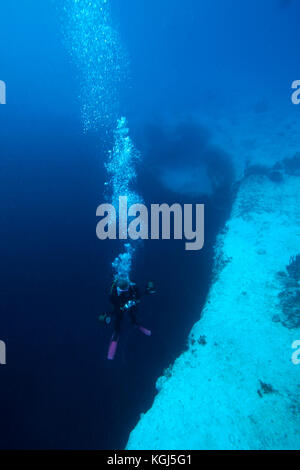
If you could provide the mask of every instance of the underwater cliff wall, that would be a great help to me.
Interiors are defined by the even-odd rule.
[[[293,353],[292,343],[300,338],[300,318],[292,307],[293,301],[282,303],[282,296],[288,296],[292,289],[293,281],[295,289],[299,289],[299,267],[294,258],[300,250],[299,210],[300,200],[298,176],[285,174],[282,181],[273,181],[264,175],[253,175],[244,180],[240,187],[234,203],[231,216],[216,244],[214,279],[201,318],[194,326],[190,334],[187,349],[157,382],[158,393],[151,409],[141,419],[130,435],[126,449],[300,449],[299,413],[300,409],[300,365],[294,365],[291,359]],[[290,272],[297,271],[296,279],[290,279]]]

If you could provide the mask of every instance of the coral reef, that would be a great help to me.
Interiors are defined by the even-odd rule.
[[[278,295],[280,308],[281,308],[282,315],[280,320],[283,325],[289,328],[296,328],[300,326],[300,254],[290,257],[290,261],[286,268],[286,272],[281,271],[276,274],[278,276],[282,285],[282,289]]]
[[[257,391],[258,394],[262,399],[263,395],[274,393],[278,392],[273,388],[273,386],[264,382],[260,380],[259,379],[260,384],[260,388]]]
[[[282,166],[279,162],[278,164],[273,165],[273,167],[267,167],[269,166],[259,164],[247,166],[244,173],[244,177],[247,178],[254,175],[259,176],[263,176],[267,177],[272,181],[276,183],[279,183],[283,181],[283,175],[281,171],[279,170],[282,170]]]
[[[146,128],[144,135],[144,153],[151,163],[159,180],[165,187],[174,192],[192,197],[201,196],[211,196],[216,193],[220,192],[222,196],[230,190],[235,178],[235,173],[230,153],[224,151],[222,147],[214,144],[211,132],[207,127],[201,125],[192,119],[187,118],[177,122],[161,122],[160,125],[152,124]]]
[[[215,281],[217,280],[219,276],[222,271],[231,261],[231,257],[226,256],[224,252],[224,237],[226,234],[228,230],[228,226],[225,226],[223,230],[221,232],[217,237],[217,238],[214,251],[214,260],[212,272],[212,280]]]
[[[284,159],[283,162],[284,169],[287,175],[288,174],[289,175],[300,176],[300,152],[299,152],[295,154],[294,157]]]
[[[205,345],[207,344],[207,340],[205,335],[201,335],[198,340],[198,342],[199,344],[204,346]]]
[[[157,382],[157,393],[153,405],[143,416],[130,435],[126,448],[130,450],[148,449],[155,450],[172,449],[259,450],[300,449],[299,410],[299,367],[292,362],[292,345],[295,340],[295,330],[286,328],[278,321],[281,311],[276,302],[278,293],[286,286],[294,285],[299,278],[300,255],[292,258],[285,268],[291,254],[297,254],[299,245],[299,212],[300,198],[298,177],[286,175],[280,184],[274,183],[266,176],[255,176],[247,178],[240,185],[230,218],[227,222],[223,233],[218,236],[216,251],[219,264],[204,307],[199,314],[199,321],[194,325],[189,338],[188,347]],[[245,202],[248,211],[247,218],[244,212]]]
[[[268,174],[269,179],[274,182],[282,182],[283,180],[283,176],[281,172],[277,171],[270,171]]]

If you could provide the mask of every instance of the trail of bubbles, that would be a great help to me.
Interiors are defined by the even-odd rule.
[[[64,13],[64,35],[66,44],[73,61],[78,69],[80,88],[79,98],[80,98],[84,131],[94,130],[94,131],[114,129],[114,143],[105,166],[108,176],[108,181],[106,185],[106,194],[117,211],[119,196],[126,196],[129,205],[143,201],[133,189],[136,178],[136,164],[140,157],[139,153],[135,148],[130,137],[126,118],[118,119],[119,111],[119,91],[120,85],[127,77],[127,57],[122,47],[118,32],[112,26],[110,1],[106,0],[65,0]],[[112,263],[115,279],[124,278],[130,279],[132,260],[134,249],[131,244],[124,244],[125,253],[121,253]]]
[[[114,133],[114,147],[109,153],[108,161],[105,165],[109,178],[109,180],[106,184],[108,187],[112,202],[117,211],[118,209],[119,196],[126,196],[129,205],[142,202],[142,198],[132,189],[137,176],[136,169],[136,164],[140,159],[140,153],[136,150],[130,137],[126,118],[124,117],[118,120],[116,129]]]
[[[78,71],[80,86],[79,97],[81,104],[84,131],[95,130],[113,125],[117,120],[119,104],[119,91],[120,85],[125,79],[127,75],[127,57],[122,47],[118,32],[112,26],[110,1],[105,0],[65,0],[64,13],[64,35],[67,48]]]
[[[134,204],[143,202],[142,197],[135,192],[133,188],[137,176],[136,169],[136,165],[140,158],[140,153],[136,150],[130,137],[126,118],[123,117],[117,121],[117,127],[114,133],[114,147],[109,153],[109,157],[108,161],[105,165],[109,178],[106,184],[109,192],[109,197],[113,206],[115,207],[117,215],[119,210],[119,196],[126,196],[128,206]],[[132,263],[132,259],[134,252],[133,246],[127,243],[124,247],[126,252],[118,256],[112,264],[115,274],[115,280],[122,279],[130,280],[130,274]]]
[[[132,265],[132,259],[134,251],[133,247],[129,244],[124,244],[125,252],[118,255],[115,259],[112,264],[112,266],[114,270],[114,281],[118,281],[123,280],[130,282],[130,276]]]

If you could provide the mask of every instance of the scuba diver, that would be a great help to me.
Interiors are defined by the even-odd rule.
[[[151,331],[145,328],[138,323],[137,318],[138,304],[140,303],[141,295],[140,291],[136,284],[126,279],[119,279],[113,283],[110,294],[110,301],[113,306],[113,310],[111,314],[106,314],[100,315],[99,320],[109,325],[111,321],[111,316],[115,317],[114,331],[110,343],[107,358],[109,360],[113,360],[115,356],[117,348],[123,318],[126,313],[130,315],[131,323],[140,331],[147,336],[151,336]],[[143,294],[147,295],[156,293],[153,281],[149,281]]]

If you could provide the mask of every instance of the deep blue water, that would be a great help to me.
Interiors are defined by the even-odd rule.
[[[100,242],[95,236],[96,208],[102,201],[105,176],[103,165],[107,149],[96,132],[83,134],[77,95],[79,84],[67,51],[63,45],[59,15],[53,2],[32,0],[20,1],[13,0],[0,7],[0,79],[7,82],[7,105],[0,107],[1,158],[0,163],[0,312],[0,338],[7,342],[7,366],[0,369],[0,401],[1,409],[0,448],[52,448],[59,449],[124,448],[130,431],[151,404],[155,395],[154,381],[185,347],[189,331],[198,318],[211,281],[212,249],[215,238],[229,214],[232,194],[229,190],[201,200],[167,190],[157,178],[156,165],[158,159],[163,159],[165,165],[172,167],[177,157],[160,124],[163,116],[185,116],[198,110],[210,112],[228,104],[232,96],[253,95],[253,101],[283,93],[299,75],[300,62],[296,60],[299,41],[299,2],[218,0],[204,3],[197,0],[113,0],[113,17],[130,58],[131,80],[121,89],[120,110],[127,115],[135,145],[142,150],[144,159],[140,165],[136,188],[146,202],[206,202],[205,248],[198,253],[185,252],[182,242],[144,242],[134,260],[133,277],[142,287],[149,278],[156,282],[157,295],[144,300],[140,310],[142,322],[153,331],[152,339],[145,338],[129,327],[123,332],[115,362],[107,363],[106,354],[111,330],[98,323],[97,316],[109,308],[108,293],[112,279],[111,263],[121,246],[116,242]],[[195,128],[187,118],[187,134],[183,133],[181,145],[191,147],[189,154],[192,163]],[[233,180],[229,155],[227,163],[216,163],[216,173],[225,171],[229,189]]]

